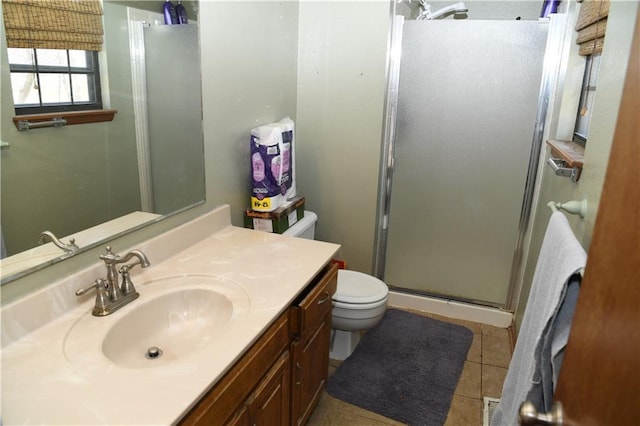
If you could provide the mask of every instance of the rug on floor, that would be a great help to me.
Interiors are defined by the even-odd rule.
[[[443,425],[446,419],[454,392],[461,374],[473,337],[472,331],[465,327],[394,309],[388,309],[379,324],[365,334],[351,356],[346,359],[329,379],[327,389],[329,394],[341,400],[409,425]]]

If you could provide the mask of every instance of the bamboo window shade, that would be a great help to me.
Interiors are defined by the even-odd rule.
[[[579,55],[586,56],[601,53],[603,48],[610,3],[610,0],[583,0],[576,26],[578,33],[576,43],[579,44]]]
[[[2,0],[7,46],[11,48],[32,48],[82,50],[101,51],[103,42],[103,27],[102,20],[103,10],[100,0]]]

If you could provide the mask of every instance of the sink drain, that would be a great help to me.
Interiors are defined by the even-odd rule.
[[[144,356],[148,359],[156,359],[162,356],[163,352],[160,348],[154,346],[149,348]]]

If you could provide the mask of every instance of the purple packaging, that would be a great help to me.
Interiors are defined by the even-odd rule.
[[[274,144],[264,144],[264,140],[258,135],[251,134],[252,189],[251,200],[251,209],[258,211],[272,211],[278,208],[283,202],[286,191],[286,186],[281,184],[283,178],[289,175],[283,172],[281,153],[282,143],[278,141]]]
[[[283,156],[283,166],[288,174],[288,179],[285,184],[287,186],[286,197],[287,201],[293,199],[297,196],[296,186],[295,165],[295,145],[294,141],[295,139],[294,122],[288,117],[286,117],[277,124],[282,128],[283,147],[284,145]]]
[[[294,161],[293,142],[293,121],[287,118],[280,122],[261,126],[251,130],[251,185],[252,189],[251,198],[251,210],[263,212],[270,212],[286,204],[288,200],[296,195],[293,180]]]

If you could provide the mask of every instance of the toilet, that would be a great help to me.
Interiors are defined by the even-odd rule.
[[[337,289],[332,301],[332,330],[330,358],[336,360],[344,360],[351,354],[360,340],[361,332],[375,326],[383,316],[387,308],[388,288],[384,282],[370,275],[355,271],[342,269],[338,271]],[[303,218],[284,232],[283,235],[310,239],[314,239],[317,214],[306,210]]]

